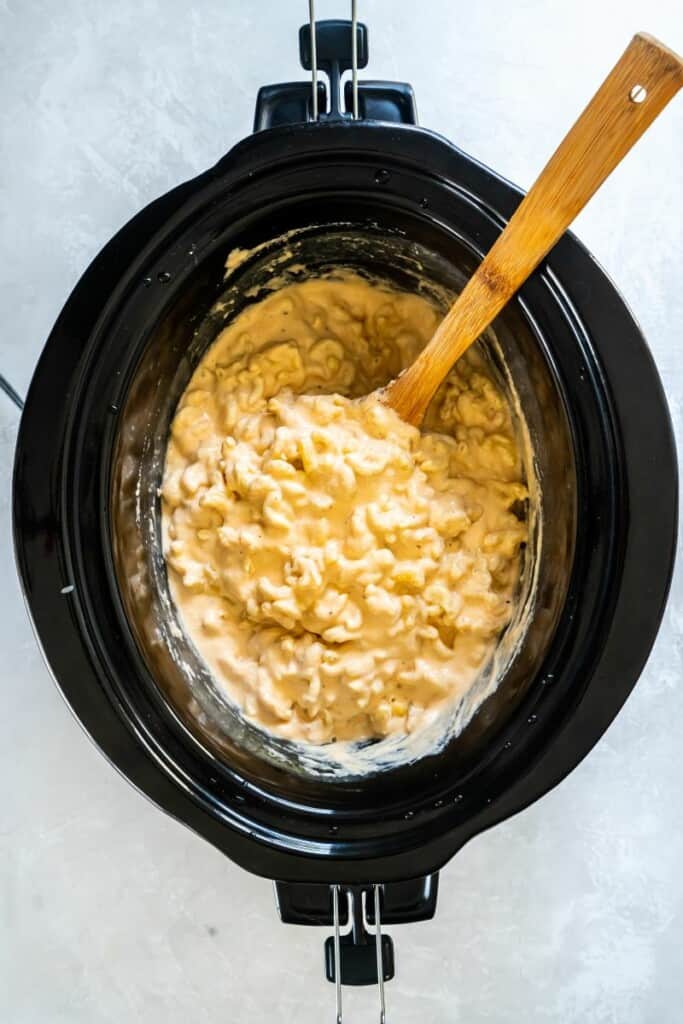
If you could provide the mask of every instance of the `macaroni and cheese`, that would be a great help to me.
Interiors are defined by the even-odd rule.
[[[423,432],[407,424],[372,394],[411,361],[433,333],[439,314],[424,297],[386,290],[350,275],[290,285],[245,309],[222,333],[197,367],[175,413],[168,446],[162,494],[164,545],[172,593],[185,630],[219,683],[247,717],[277,736],[314,743],[375,738],[416,730],[466,693],[488,661],[511,616],[520,574],[520,547],[528,537],[523,512],[527,491],[509,406],[480,353],[473,350],[458,362],[432,404]]]

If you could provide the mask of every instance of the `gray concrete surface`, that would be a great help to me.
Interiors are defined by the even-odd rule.
[[[333,989],[322,979],[321,934],[278,925],[269,883],[250,877],[145,801],[117,776],[70,718],[43,664],[20,599],[10,545],[10,470],[18,416],[0,395],[0,630],[2,661],[0,860],[0,1020],[7,1024],[202,1024],[264,1020],[333,1021]],[[389,1023],[674,1024],[683,1015],[683,686],[683,577],[679,568],[663,629],[640,684],[598,748],[558,789],[526,812],[471,843],[444,871],[438,918],[429,925],[397,928],[398,976],[387,988]],[[133,0],[4,0],[0,5],[0,310],[0,369],[24,392],[41,346],[72,285],[109,235],[150,199],[209,165],[249,130],[258,85],[297,76],[296,30],[305,17],[305,2]],[[423,121],[525,187],[633,32],[644,27],[683,51],[683,13],[679,1],[519,0],[514,4],[359,0],[371,32],[371,75],[412,81]],[[678,99],[582,216],[576,230],[622,287],[650,341],[668,393],[679,439],[683,444],[682,261],[683,98]],[[350,992],[346,1020],[378,1020],[373,991]],[[346,15],[343,0],[318,0],[319,16]]]

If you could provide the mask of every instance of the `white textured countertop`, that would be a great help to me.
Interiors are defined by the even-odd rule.
[[[0,928],[0,1020],[5,1024],[249,1024],[258,1020],[333,1021],[334,990],[323,979],[321,931],[279,925],[269,883],[250,876],[142,799],[100,756],[68,713],[41,659],[19,595],[10,543],[10,473],[18,415],[0,395],[0,592],[3,712],[0,718]],[[471,842],[443,872],[437,917],[431,924],[395,927],[398,975],[387,987],[388,1023],[669,1024],[683,1015],[683,576],[679,567],[663,628],[640,684],[598,747],[559,788],[522,814]],[[148,201],[211,164],[250,129],[257,86],[298,77],[296,31],[307,15],[304,1],[158,0],[6,0],[0,6],[0,246],[0,368],[23,394],[42,345],[70,289],[95,254],[116,229]],[[646,29],[683,51],[683,11],[679,1],[521,0],[514,4],[358,0],[371,34],[369,77],[408,80],[415,86],[421,121],[525,187],[635,30]],[[580,219],[576,230],[618,283],[648,336],[669,397],[680,446],[683,442],[683,286],[683,98],[678,97]],[[376,992],[357,989],[345,997],[345,1021],[378,1020]],[[318,17],[348,16],[343,0],[318,0]]]

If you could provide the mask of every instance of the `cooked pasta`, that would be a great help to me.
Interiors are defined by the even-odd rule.
[[[170,433],[162,493],[164,545],[173,597],[186,631],[221,686],[247,717],[278,736],[315,743],[380,737],[415,730],[466,693],[491,656],[499,636],[511,618],[527,528],[519,514],[527,495],[509,407],[476,351],[461,359],[436,397],[423,433],[406,423],[369,393],[396,375],[426,342],[438,321],[437,312],[425,298],[386,290],[349,275],[341,279],[318,279],[288,286],[244,310],[222,333],[197,368],[179,404]]]

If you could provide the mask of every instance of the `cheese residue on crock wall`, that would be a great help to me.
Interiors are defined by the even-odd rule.
[[[411,362],[433,333],[440,315],[424,297],[391,291],[348,274],[290,285],[245,309],[224,329],[196,369],[175,413],[168,445],[162,493],[163,534],[171,591],[185,630],[222,688],[245,716],[275,736],[316,744],[416,733],[465,696],[492,657],[499,637],[511,618],[520,575],[520,547],[528,537],[523,512],[528,494],[509,407],[480,354],[473,350],[459,361],[433,401],[423,432],[406,424],[372,394]]]

